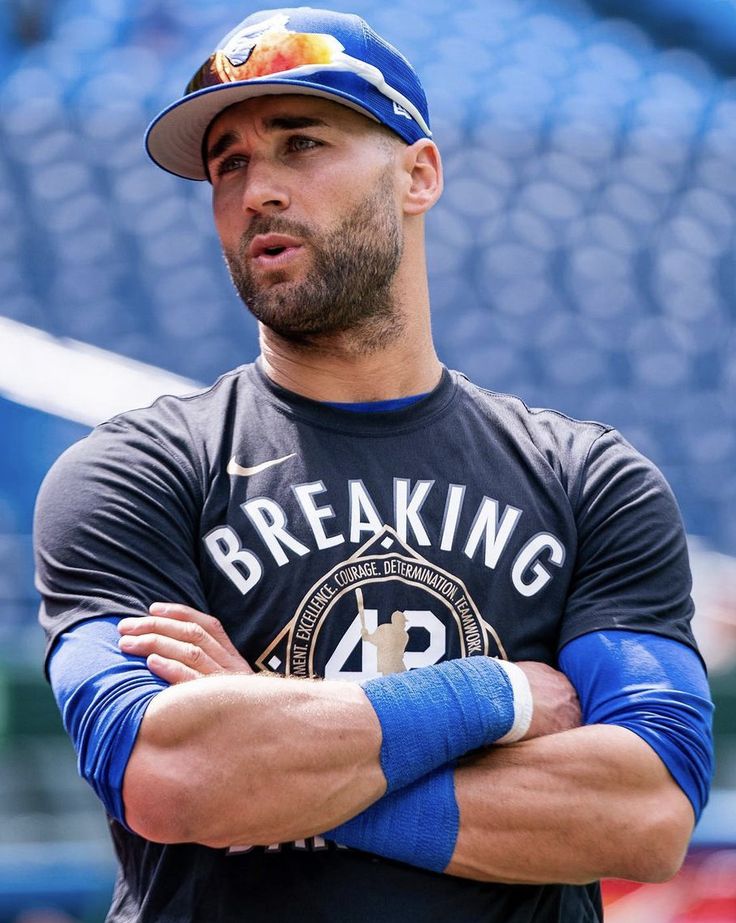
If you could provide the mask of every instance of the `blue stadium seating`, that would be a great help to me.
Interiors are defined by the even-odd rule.
[[[736,55],[736,6],[729,0],[431,0],[313,0],[330,8],[351,7],[408,54],[423,78],[446,171],[446,195],[428,219],[428,250],[435,333],[442,359],[491,389],[515,392],[528,402],[611,423],[663,468],[678,498],[688,530],[722,553],[736,554]],[[232,0],[0,0],[0,315],[207,382],[258,353],[256,327],[232,290],[211,222],[208,185],[177,180],[148,162],[141,140],[149,119],[179,94],[195,68],[233,23]],[[62,907],[86,921],[101,920],[112,882],[112,856],[99,804],[76,777],[70,744],[61,738],[50,692],[42,684],[30,534],[35,493],[53,459],[87,431],[84,426],[19,404],[0,394],[0,700],[0,816],[6,845],[0,849],[0,923],[40,903]],[[732,684],[721,709],[720,785],[731,784],[736,761],[732,719],[736,693]],[[731,838],[733,795],[705,814],[704,840]],[[241,8],[280,6],[269,0]]]
[[[712,63],[703,39],[719,4],[704,2],[698,49],[668,46],[644,15],[638,26],[633,5],[575,0],[469,0],[465,3],[362,0],[351,5],[407,53],[424,78],[447,171],[447,194],[429,220],[429,253],[436,333],[442,358],[488,387],[520,393],[528,402],[614,423],[662,467],[677,491],[687,526],[723,551],[736,552],[736,472],[731,461],[735,444],[734,230],[736,226],[736,82]],[[150,117],[178,94],[194,67],[232,22],[232,4],[223,0],[61,0],[45,6],[46,39],[24,46],[12,32],[11,2],[0,15],[4,81],[0,87],[0,313],[63,336],[71,336],[203,381],[256,355],[256,328],[232,291],[210,221],[207,186],[166,176],[147,161],[140,138]],[[26,529],[39,472],[4,470],[0,515],[4,529]],[[43,424],[48,459],[83,430]],[[736,41],[736,17],[722,16],[718,42]],[[2,403],[0,421],[13,426],[17,411]],[[631,18],[605,18],[601,10],[630,13]]]

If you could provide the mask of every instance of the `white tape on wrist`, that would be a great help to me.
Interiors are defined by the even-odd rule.
[[[495,744],[507,744],[516,742],[522,739],[528,731],[531,724],[533,713],[533,697],[528,679],[524,671],[514,663],[498,660],[498,665],[504,669],[511,683],[514,703],[514,721],[510,730],[502,737],[497,740]]]

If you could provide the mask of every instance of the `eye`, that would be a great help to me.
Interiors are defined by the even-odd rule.
[[[321,146],[321,142],[305,136],[293,136],[288,139],[287,146],[289,151],[298,152],[309,150]]]
[[[216,166],[215,172],[217,176],[221,176],[227,173],[247,166],[248,162],[248,158],[242,155],[233,154],[222,159]]]

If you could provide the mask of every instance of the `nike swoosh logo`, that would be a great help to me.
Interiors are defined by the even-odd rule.
[[[269,468],[280,464],[293,457],[295,457],[296,453],[291,453],[282,457],[266,461],[252,467],[244,467],[238,464],[234,455],[230,460],[227,467],[227,474],[248,477],[261,472]]]

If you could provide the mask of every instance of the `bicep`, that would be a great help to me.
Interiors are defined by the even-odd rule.
[[[692,648],[672,639],[646,632],[612,630],[590,632],[568,643],[560,652],[560,668],[568,677],[579,695],[585,724],[610,724],[628,728],[651,746],[689,800],[698,819],[707,800],[713,767],[712,715],[713,707],[702,662]]]
[[[79,772],[93,788],[110,815],[125,824],[122,790],[124,774],[145,712],[152,699],[168,685],[152,674],[143,659],[123,654],[118,647],[117,618],[99,618],[82,622],[63,634],[52,652],[49,663],[49,677],[64,723],[77,752]]]
[[[193,474],[179,461],[167,455],[154,440],[119,426],[107,425],[69,449],[54,465],[42,485],[36,505],[34,528],[37,586],[42,598],[40,618],[51,648],[63,632],[75,624],[95,617],[144,615],[153,601],[176,600],[204,611],[207,607],[196,555],[198,504]]]
[[[588,632],[613,629],[662,634],[694,647],[690,623],[694,611],[691,596],[691,580],[685,531],[675,498],[665,479],[653,463],[634,450],[618,433],[610,432],[599,438],[591,448],[580,487],[573,502],[578,538],[573,573],[560,632],[559,647]]]

